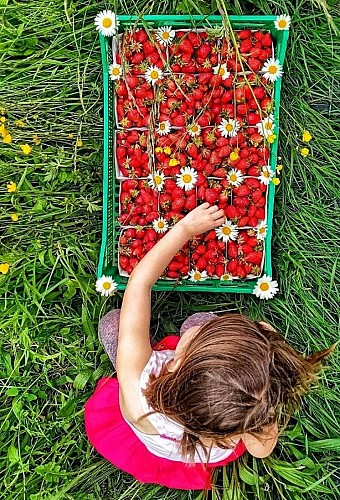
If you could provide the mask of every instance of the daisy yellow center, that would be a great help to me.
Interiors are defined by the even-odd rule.
[[[113,68],[112,70],[112,74],[115,76],[119,76],[120,72],[119,68]]]
[[[273,123],[271,122],[266,122],[264,126],[265,129],[268,130],[272,130],[273,126]]]
[[[108,290],[111,288],[111,284],[108,282],[104,282],[102,286],[103,286],[103,289]]]
[[[263,176],[267,178],[269,178],[270,175],[268,170],[264,170],[266,171],[263,171]]]
[[[282,29],[286,27],[287,25],[287,24],[286,20],[282,19],[278,22],[278,26]]]
[[[156,70],[152,70],[150,74],[150,77],[153,79],[158,79],[159,77],[159,72]]]
[[[112,24],[112,20],[109,18],[104,18],[102,22],[103,27],[106,28],[110,28]]]
[[[230,177],[230,181],[235,182],[237,179],[237,175],[235,174],[231,174]]]
[[[201,274],[199,272],[195,272],[194,277],[195,280],[198,281],[201,279]]]
[[[162,178],[159,176],[155,176],[154,179],[156,185],[160,185],[162,182]]]
[[[159,229],[163,229],[165,225],[164,226],[164,222],[160,221],[159,220],[157,224]]]
[[[270,67],[269,65],[268,71],[269,73],[274,75],[275,74],[277,73],[278,69],[276,65],[271,65]]]
[[[231,232],[231,228],[229,227],[225,227],[222,229],[222,233],[227,236],[229,236]]]
[[[165,130],[166,126],[166,124],[164,123],[160,123],[159,127],[161,131],[162,130]]]
[[[191,131],[195,133],[198,132],[198,126],[197,125],[193,125],[191,128]]]
[[[265,282],[261,284],[260,287],[261,291],[265,292],[269,290],[269,284]]]
[[[222,76],[225,74],[225,69],[221,67],[219,70],[219,75]]]
[[[183,182],[186,183],[190,183],[192,180],[192,176],[189,174],[184,174],[182,178]]]
[[[233,125],[231,124],[227,124],[226,127],[225,127],[228,132],[231,132],[233,129]]]
[[[164,40],[168,40],[170,35],[169,34],[168,32],[164,32],[162,33],[162,37]]]
[[[261,227],[263,228],[259,228],[259,232],[260,234],[264,234],[266,229],[267,228]]]

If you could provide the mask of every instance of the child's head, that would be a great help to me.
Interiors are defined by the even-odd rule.
[[[151,407],[182,424],[185,428],[182,445],[183,454],[193,457],[198,436],[211,440],[218,445],[229,437],[245,433],[261,433],[264,428],[280,419],[282,413],[286,418],[298,407],[301,395],[307,391],[311,383],[316,380],[316,373],[320,368],[319,361],[329,353],[331,349],[317,353],[310,357],[304,357],[296,351],[276,332],[264,323],[254,322],[244,315],[229,314],[211,321],[199,329],[188,343],[184,343],[182,359],[174,371],[169,371],[169,365],[164,366],[158,377],[151,376],[145,395]]]

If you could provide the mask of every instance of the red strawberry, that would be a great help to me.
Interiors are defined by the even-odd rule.
[[[236,258],[238,255],[238,247],[236,242],[230,241],[227,245],[227,252],[229,257],[232,258]]]
[[[197,269],[201,272],[204,270],[206,270],[207,264],[208,266],[207,260],[203,257],[201,257],[197,260],[196,265]]]
[[[180,42],[177,48],[181,52],[193,53],[194,52],[194,48],[192,44],[188,38],[183,38]]]
[[[183,198],[177,198],[172,202],[171,209],[172,211],[176,212],[180,212],[184,207],[185,203],[185,199]]]
[[[207,188],[205,194],[205,200],[210,204],[215,204],[218,199],[219,194],[214,190],[209,188]]]
[[[244,197],[249,195],[250,193],[250,188],[246,185],[244,184],[240,186],[239,187],[234,189],[234,193],[239,197]]]
[[[198,149],[196,145],[192,143],[188,145],[187,150],[188,155],[193,158],[197,158],[198,154]]]
[[[242,216],[238,221],[237,225],[240,227],[243,227],[248,225],[248,223],[249,217],[247,216]]]
[[[246,255],[245,258],[246,262],[254,264],[260,264],[262,260],[262,252],[258,251],[253,251]]]
[[[239,215],[239,209],[232,205],[228,205],[225,211],[225,212],[228,219],[236,219]]]

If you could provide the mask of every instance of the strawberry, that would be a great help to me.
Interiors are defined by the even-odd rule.
[[[225,265],[223,264],[217,264],[215,267],[215,272],[216,276],[220,278],[224,273],[225,275]]]
[[[234,193],[239,197],[244,197],[249,195],[251,191],[250,192],[250,188],[246,185],[242,185],[237,188],[234,189]]]
[[[178,51],[182,52],[186,52],[191,54],[194,52],[194,48],[192,44],[188,38],[183,38],[178,45]]]
[[[245,260],[246,262],[259,265],[261,262],[263,253],[259,251],[252,251],[245,256]]]
[[[171,209],[171,210],[175,212],[179,212],[184,208],[185,204],[185,199],[183,198],[177,198],[172,202]]]
[[[216,169],[213,173],[214,177],[222,178],[226,178],[226,171],[225,169],[221,167],[221,168]]]
[[[207,264],[208,266],[207,260],[203,257],[201,257],[197,260],[196,265],[197,269],[201,272],[204,270],[206,270]]]
[[[237,219],[239,215],[239,209],[232,205],[228,205],[225,211],[225,212],[228,219]]]
[[[208,203],[212,205],[215,204],[218,199],[218,193],[212,189],[208,188],[205,192],[205,199]]]
[[[233,241],[229,241],[227,245],[227,249],[228,257],[232,258],[236,258],[238,255],[238,248],[237,243]]]
[[[251,30],[244,29],[240,31],[237,31],[237,37],[241,40],[243,40],[251,37],[252,35]]]
[[[192,158],[197,158],[198,154],[198,149],[196,145],[192,143],[188,145],[187,150],[187,154]]]
[[[238,221],[237,225],[240,227],[243,227],[248,225],[248,223],[249,217],[247,216],[242,216]]]
[[[262,62],[260,60],[253,57],[249,57],[247,61],[247,63],[250,69],[255,72],[259,71],[262,66]]]

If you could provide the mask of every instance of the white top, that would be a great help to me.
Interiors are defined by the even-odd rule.
[[[168,417],[160,413],[156,412],[146,417],[160,434],[147,434],[137,429],[129,422],[127,422],[133,431],[144,444],[149,451],[155,455],[170,460],[184,462],[180,449],[180,443],[183,435],[184,427]],[[163,365],[174,357],[174,350],[164,350],[162,351],[153,351],[151,356],[142,373],[140,379],[140,399],[143,410],[145,414],[154,411],[148,404],[142,392],[147,386],[149,381],[149,377],[151,373],[158,375]],[[221,461],[227,458],[233,451],[233,449],[225,449],[214,447],[211,450],[209,463],[213,463]],[[198,463],[205,462],[205,455],[203,449],[197,445],[199,452],[195,452],[194,462]]]

